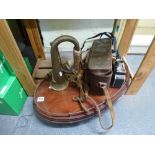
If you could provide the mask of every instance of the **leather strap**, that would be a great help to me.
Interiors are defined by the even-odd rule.
[[[108,32],[104,32],[100,33],[88,38],[85,40],[81,48],[81,50],[84,48],[86,41],[92,39],[96,38],[100,36],[100,40],[101,39],[103,35],[104,35],[111,39],[112,40],[112,44],[115,46],[116,44],[116,39],[114,35],[112,33]],[[114,48],[115,48],[115,47],[114,47]]]
[[[83,105],[82,99],[78,96],[77,96],[73,98],[73,101],[75,101],[79,103],[83,110],[87,113],[89,113],[89,108],[88,110],[84,104]]]
[[[115,118],[115,114],[113,108],[112,102],[110,96],[107,86],[107,84],[102,82],[99,82],[99,87],[103,89],[105,95],[106,101],[106,103],[109,109],[111,117],[112,122],[110,126],[108,127],[104,127],[104,126],[101,119],[101,112],[99,107],[97,103],[93,98],[88,95],[88,93],[85,93],[85,97],[86,99],[90,99],[94,105],[98,114],[100,125],[102,128],[102,129],[107,130],[111,129],[113,127]],[[87,113],[89,113],[89,111],[86,107],[82,102],[81,98],[82,99],[83,98],[78,97],[74,97],[76,98],[73,98],[73,100],[78,102],[83,110]]]
[[[103,35],[104,35],[109,38],[111,39],[113,47],[112,53],[115,53],[116,58],[120,58],[121,57],[118,50],[116,46],[117,42],[116,37],[112,34],[114,33],[108,32],[101,32],[103,33],[99,33],[93,36],[88,38],[84,41],[82,45],[81,50],[82,51],[84,47],[86,42],[91,39],[93,39],[99,37],[99,39],[101,39]]]
[[[112,103],[109,92],[107,86],[107,84],[102,82],[99,83],[99,84],[102,89],[103,89],[106,99],[106,103],[109,109],[111,117],[112,122],[111,126],[108,127],[107,130],[113,127],[115,118],[115,115]]]

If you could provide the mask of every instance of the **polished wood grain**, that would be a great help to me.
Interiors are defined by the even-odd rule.
[[[50,78],[46,77],[41,83],[36,90],[34,97],[34,107],[37,113],[41,118],[51,122],[61,123],[76,122],[91,117],[96,114],[96,111],[92,102],[92,101],[87,99],[84,103],[85,107],[89,110],[89,113],[87,113],[83,110],[78,102],[73,102],[72,98],[79,95],[79,89],[74,87],[70,84],[65,90],[61,91],[56,91],[49,89],[50,83]],[[123,84],[121,88],[109,88],[109,92],[112,100],[114,102],[125,93],[129,84],[130,76],[128,70],[127,71],[127,75],[125,83]],[[96,101],[102,111],[106,106],[105,103],[105,98],[104,96],[100,96],[89,94]],[[42,102],[38,102],[38,97],[44,97],[44,101]]]

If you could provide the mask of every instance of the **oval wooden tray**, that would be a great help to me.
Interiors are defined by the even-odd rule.
[[[95,115],[96,111],[93,104],[92,104],[90,100],[86,100],[84,104],[89,110],[89,113],[87,113],[83,110],[78,102],[76,102],[72,101],[72,98],[79,95],[79,89],[75,88],[74,88],[70,85],[69,84],[68,88],[62,91],[56,91],[49,89],[50,81],[50,77],[47,76],[39,85],[36,89],[34,96],[34,108],[38,117],[48,122],[59,123],[73,123],[81,121],[85,119],[87,119]],[[126,77],[126,79],[121,88],[109,88],[109,92],[113,103],[125,93],[129,85],[130,77],[127,65],[126,68],[127,72]],[[101,111],[106,107],[105,101],[105,97],[103,96],[96,96],[88,94],[96,100]]]

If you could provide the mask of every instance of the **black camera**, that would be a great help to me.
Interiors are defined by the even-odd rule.
[[[115,74],[113,74],[111,86],[115,88],[120,88],[124,82],[126,77],[124,76],[126,76],[126,72],[125,65],[122,59],[116,59],[115,63],[113,65],[113,73]]]

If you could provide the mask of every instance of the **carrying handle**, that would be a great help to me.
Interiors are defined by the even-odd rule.
[[[115,115],[112,103],[109,92],[107,88],[107,84],[102,82],[99,82],[100,88],[102,88],[104,92],[106,99],[106,103],[109,109],[111,117],[112,122],[111,126],[110,126],[106,129],[109,129],[113,127],[115,118]]]
[[[58,47],[61,43],[65,42],[69,42],[73,44],[74,45],[73,52],[75,53],[76,51],[80,53],[81,51],[79,43],[77,39],[69,35],[63,35],[58,37],[54,40],[54,41],[50,43],[51,47],[51,60],[56,60],[60,62],[61,68],[63,71],[67,72],[65,68],[63,67],[62,63],[61,58]],[[52,65],[54,69],[55,68],[59,66],[56,66],[56,62],[54,61],[52,61]]]
[[[88,38],[85,40],[81,48],[81,50],[84,48],[86,41],[100,36],[100,40],[101,39],[103,35],[104,35],[111,39],[112,41],[113,46],[114,44],[114,49],[116,49],[116,39],[114,35],[112,33],[108,32],[103,32],[101,33],[100,33]]]
[[[74,44],[74,50],[80,51],[80,47],[78,42],[77,39],[76,39],[73,37],[69,35],[65,35],[61,36],[57,38],[52,42],[50,43],[51,47],[51,51],[55,51],[55,50],[58,46],[60,44],[63,42],[70,42]]]
[[[89,114],[89,109],[82,103],[84,98],[84,100],[86,99],[90,99],[94,105],[98,114],[100,126],[103,128],[101,129],[107,130],[111,129],[113,127],[115,118],[115,115],[112,103],[109,92],[107,86],[107,84],[102,82],[99,82],[98,85],[101,89],[102,88],[106,98],[106,103],[109,109],[112,122],[110,126],[108,127],[104,127],[104,126],[101,119],[101,112],[99,107],[97,103],[93,98],[88,95],[88,91],[85,91],[84,96],[81,96],[73,97],[73,101],[77,101],[80,105],[83,110],[88,114]]]
[[[98,105],[94,99],[87,94],[86,97],[87,98],[89,98],[91,100],[95,107],[98,113],[99,119],[100,124],[101,126],[104,130],[108,130],[112,128],[114,124],[115,116],[115,115],[112,103],[109,92],[107,88],[107,84],[102,82],[99,82],[99,87],[102,88],[106,98],[106,103],[109,109],[111,117],[112,122],[110,126],[108,127],[104,127],[104,126],[101,119],[101,113]]]

